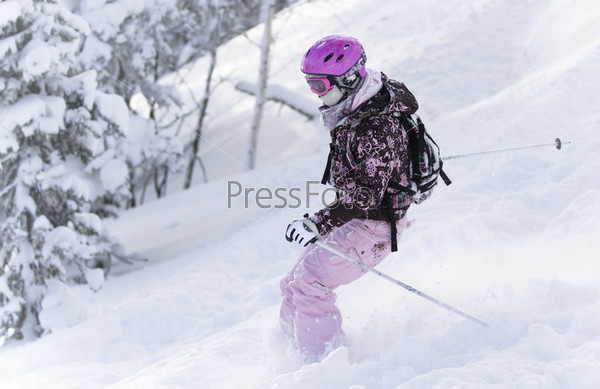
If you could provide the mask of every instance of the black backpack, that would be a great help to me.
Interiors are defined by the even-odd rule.
[[[408,137],[408,146],[410,158],[410,186],[403,186],[392,182],[388,185],[392,188],[407,194],[411,197],[411,203],[419,204],[430,197],[433,189],[437,182],[438,177],[441,177],[446,185],[450,185],[451,181],[443,170],[443,163],[440,153],[439,147],[429,134],[420,118],[416,115],[410,115],[400,112],[397,116]]]
[[[410,167],[409,186],[403,186],[395,182],[390,181],[387,186],[395,190],[395,194],[388,194],[384,199],[382,206],[383,210],[388,212],[391,225],[391,251],[397,251],[397,233],[395,211],[401,209],[407,209],[412,203],[419,204],[430,197],[439,176],[447,186],[452,182],[442,169],[443,163],[440,153],[439,147],[429,134],[420,118],[416,115],[411,115],[404,113],[398,113],[397,118],[408,135],[408,148],[410,159]]]

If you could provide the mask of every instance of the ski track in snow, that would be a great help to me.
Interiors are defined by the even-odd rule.
[[[338,301],[351,345],[335,350],[319,363],[306,364],[278,333],[279,281],[301,250],[282,239],[286,223],[307,211],[304,206],[298,209],[261,208],[239,195],[227,206],[228,181],[238,181],[245,187],[290,188],[320,178],[327,151],[327,134],[291,110],[268,104],[259,146],[260,170],[239,174],[253,100],[225,84],[214,97],[206,137],[220,149],[205,145],[203,157],[213,181],[128,211],[110,227],[130,251],[150,259],[133,267],[119,266],[98,294],[83,287],[55,290],[44,319],[53,323],[53,333],[35,341],[4,347],[0,352],[0,388],[149,388],[264,389],[539,388],[600,388],[600,265],[598,261],[600,220],[599,129],[600,7],[592,0],[523,1],[519,5],[478,0],[442,3],[433,0],[365,3],[336,0],[303,2],[280,14],[273,25],[277,38],[272,49],[271,82],[299,92],[298,102],[305,102],[307,90],[298,69],[299,58],[310,43],[323,35],[339,31],[358,36],[366,47],[369,65],[405,82],[421,103],[421,116],[446,155],[551,142],[558,136],[573,143],[559,152],[551,148],[448,161],[445,168],[454,182],[449,188],[439,186],[432,199],[408,212],[415,222],[400,240],[400,250],[377,268],[492,325],[488,328],[480,327],[370,274],[338,290]],[[259,53],[240,37],[220,49],[218,72],[241,82],[255,72]],[[205,62],[199,60],[197,75],[203,80]],[[260,26],[248,34],[259,41]],[[201,81],[191,80],[195,88],[202,89]],[[313,199],[309,211],[320,208]]]

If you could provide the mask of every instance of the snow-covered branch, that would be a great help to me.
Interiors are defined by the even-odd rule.
[[[267,100],[283,104],[307,118],[309,120],[315,119],[317,113],[315,108],[318,104],[314,101],[299,95],[295,92],[282,86],[276,85],[268,85],[266,89],[266,98]],[[238,82],[235,86],[237,90],[252,95],[256,95],[257,86],[256,83],[246,82]]]

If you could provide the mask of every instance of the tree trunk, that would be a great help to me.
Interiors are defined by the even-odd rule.
[[[206,170],[198,153],[202,136],[203,123],[205,118],[211,91],[211,86],[212,78],[216,63],[216,45],[215,48],[210,51],[210,62],[205,87],[204,96],[201,102],[197,128],[195,132],[195,138],[192,147],[190,159],[188,163],[184,185],[184,189],[190,188],[192,180],[195,163],[198,161],[203,171],[204,182],[208,181],[207,180]]]
[[[261,60],[259,74],[258,90],[256,95],[254,117],[250,132],[250,138],[248,151],[247,170],[253,170],[256,164],[256,160],[258,137],[266,95],[266,89],[268,77],[269,54],[271,39],[271,23],[274,11],[273,0],[263,0],[262,18],[264,21],[264,33],[261,48]]]
[[[166,187],[167,189],[167,184],[169,171],[169,167],[167,165],[163,165],[157,167],[154,172],[154,180],[155,192],[158,198],[165,196],[167,192]]]

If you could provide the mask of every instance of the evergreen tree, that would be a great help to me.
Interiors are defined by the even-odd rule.
[[[121,97],[97,91],[96,70],[86,70],[80,54],[90,27],[83,19],[57,4],[41,1],[21,0],[0,3],[0,193],[0,338],[10,339],[43,334],[46,330],[40,323],[39,316],[44,298],[52,282],[89,284],[92,289],[100,288],[113,257],[112,253],[116,243],[103,226],[101,218],[115,214],[116,208],[129,199],[130,162],[118,148],[128,126],[129,112]]]
[[[145,163],[136,166],[132,180],[132,194],[141,191],[142,201],[147,186],[153,179],[157,197],[161,197],[164,193],[168,174],[181,171],[183,162],[181,158],[184,149],[188,160],[184,187],[188,188],[191,184],[194,166],[198,162],[204,168],[198,155],[205,117],[208,113],[208,104],[212,90],[210,86],[218,47],[229,39],[242,33],[259,22],[261,0],[240,1],[236,0],[151,0],[133,5],[125,0],[83,2],[80,8],[72,10],[81,14],[90,23],[93,33],[87,44],[84,52],[105,70],[99,74],[100,88],[104,91],[118,94],[130,103],[133,96],[141,94],[149,106],[146,127],[154,129],[155,136],[151,147],[144,139],[134,147],[142,149]],[[182,112],[183,105],[176,86],[165,84],[165,76],[171,74],[205,54],[210,54],[212,59],[208,70],[207,87],[201,101],[189,112]],[[185,123],[183,131],[179,131],[187,116],[199,116],[195,124]],[[276,9],[281,9],[292,1],[276,1]],[[176,82],[182,81],[171,77]]]
[[[157,198],[166,194],[166,185],[169,174],[179,172],[183,167],[183,147],[175,132],[161,125],[162,117],[167,122],[176,122],[177,114],[173,114],[172,108],[182,104],[177,88],[160,82],[162,76],[177,69],[177,51],[182,49],[181,41],[189,34],[185,15],[172,4],[161,2],[140,3],[139,9],[129,9],[123,1],[93,3],[89,8],[77,10],[89,20],[93,34],[85,45],[84,54],[104,69],[99,74],[99,88],[106,92],[121,95],[130,105],[134,96],[143,98],[148,108],[147,113],[131,111],[136,115],[133,133],[116,148],[125,153],[130,162],[131,174],[130,180],[131,206],[137,205],[136,193],[142,203],[147,186],[153,182]],[[117,13],[119,17],[109,17]]]

